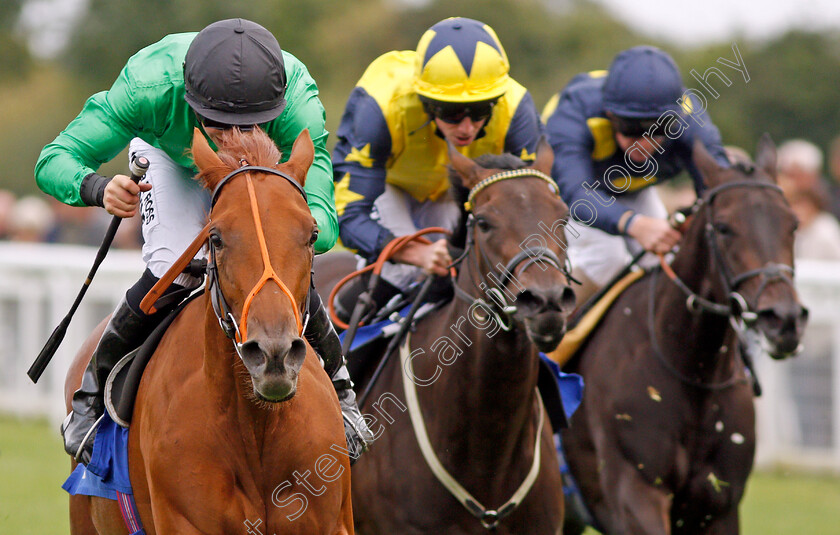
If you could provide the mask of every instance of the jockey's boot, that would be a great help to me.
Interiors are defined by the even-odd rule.
[[[109,374],[118,361],[129,352],[139,346],[155,327],[160,314],[148,316],[136,312],[129,307],[124,297],[112,315],[83,375],[80,388],[74,393],[72,400],[72,411],[62,423],[61,431],[65,444],[65,450],[79,462],[86,464],[90,461],[96,429],[104,412],[104,387]]]
[[[317,297],[317,307],[312,311],[305,334],[306,339],[324,361],[324,368],[331,379],[339,400],[344,421],[345,433],[351,464],[373,443],[374,437],[364,420],[357,405],[355,393],[352,389],[353,384],[350,378],[345,359],[341,352],[341,343],[324,306]],[[309,303],[314,305],[314,300]],[[316,293],[313,288],[312,293]]]

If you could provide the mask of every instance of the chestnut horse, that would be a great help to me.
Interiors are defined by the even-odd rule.
[[[722,169],[699,142],[693,156],[707,188],[694,205],[679,250],[669,268],[651,270],[621,295],[566,370],[583,374],[586,385],[583,402],[561,436],[568,463],[597,528],[608,534],[738,534],[739,506],[754,459],[755,421],[751,376],[740,353],[738,334],[756,337],[773,358],[782,359],[796,352],[808,316],[800,304],[793,285],[793,242],[796,219],[775,182],[775,148],[766,134],[759,143],[756,166],[749,162]]]
[[[468,194],[472,209],[466,221],[466,250],[456,281],[456,299],[418,321],[405,344],[392,355],[362,409],[368,416],[377,441],[353,468],[354,517],[359,534],[480,534],[492,529],[501,534],[555,534],[562,529],[563,506],[562,487],[550,423],[537,388],[539,365],[538,350],[552,350],[559,342],[575,300],[565,273],[565,254],[560,245],[545,239],[529,242],[539,230],[540,221],[561,231],[568,212],[548,174],[553,158],[550,147],[542,143],[534,167],[510,171],[482,167],[451,149],[450,159],[459,176],[454,192],[464,200]],[[492,167],[502,167],[511,161],[508,155],[485,160]],[[533,247],[523,250],[519,244],[527,242]]]
[[[217,155],[198,131],[193,141],[193,155],[205,187],[214,193],[207,231],[212,259],[206,292],[188,304],[169,327],[145,371],[135,403],[128,444],[130,478],[141,519],[148,534],[276,533],[293,534],[353,534],[348,456],[330,454],[331,446],[346,447],[342,419],[336,394],[315,353],[301,337],[317,228],[301,189],[315,153],[307,131],[301,132],[286,163],[278,164],[280,153],[267,135],[258,129],[248,133],[233,129],[222,134]],[[115,501],[73,495],[71,499],[72,533],[126,533]],[[70,396],[101,332],[101,325],[80,353],[67,381]],[[223,312],[219,315],[210,296],[214,291]]]

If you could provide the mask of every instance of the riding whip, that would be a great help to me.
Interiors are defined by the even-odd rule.
[[[75,300],[68,313],[54,330],[43,348],[27,372],[31,380],[36,383],[51,360],[65,336],[70,322],[93,279],[98,268],[104,259],[110,247],[123,218],[114,215],[97,253],[93,264]],[[129,167],[132,181],[136,183],[144,176],[149,166],[149,160],[144,157],[136,157],[131,160]]]

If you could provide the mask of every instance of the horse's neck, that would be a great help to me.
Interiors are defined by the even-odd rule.
[[[707,311],[693,312],[687,308],[687,296],[664,273],[660,272],[656,289],[654,331],[663,354],[685,373],[692,377],[701,377],[708,381],[713,381],[723,375],[729,375],[731,363],[727,357],[731,349],[726,344],[731,341],[732,335],[727,318]],[[699,231],[694,237],[689,235],[683,241],[683,245],[672,263],[673,270],[691,290],[709,301],[724,304],[720,296],[720,273],[702,235]]]
[[[530,440],[535,404],[535,390],[538,374],[538,358],[535,347],[529,342],[525,333],[515,327],[508,331],[499,329],[496,319],[488,326],[486,321],[469,321],[475,307],[459,299],[454,299],[447,308],[448,314],[442,314],[443,324],[449,326],[445,334],[464,352],[458,358],[457,370],[443,370],[439,392],[452,396],[453,407],[458,407],[446,418],[441,419],[440,432],[465,437],[461,442],[470,461],[489,469],[522,457],[520,449],[533,447],[525,443]],[[461,280],[466,280],[466,273],[462,273]],[[484,330],[476,325],[487,326]],[[476,291],[465,285],[472,292]]]
[[[217,422],[223,421],[231,424],[229,431],[240,434],[243,442],[250,452],[260,452],[268,431],[273,428],[271,419],[276,416],[276,411],[267,410],[255,400],[249,375],[235,352],[232,340],[227,338],[219,326],[218,320],[209,304],[209,298],[205,320],[205,341],[203,371],[204,378],[209,391],[203,394],[217,401]]]

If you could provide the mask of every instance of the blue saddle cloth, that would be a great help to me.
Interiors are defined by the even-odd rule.
[[[127,443],[128,439],[128,430],[119,426],[114,422],[106,411],[95,436],[91,462],[86,466],[79,464],[61,487],[72,495],[79,494],[117,500],[116,491],[126,494],[133,494],[129,479]]]
[[[577,374],[569,374],[562,372],[559,366],[548,358],[545,354],[540,353],[540,358],[549,367],[557,381],[566,417],[570,418],[580,404],[582,398],[584,385],[583,378]],[[386,327],[395,324],[389,318],[373,324],[360,327],[357,331],[351,347],[351,352],[361,347],[382,335]],[[399,312],[403,317],[407,314],[409,307],[406,307]],[[346,331],[338,335],[343,343]]]

